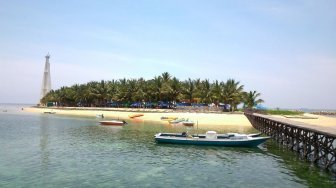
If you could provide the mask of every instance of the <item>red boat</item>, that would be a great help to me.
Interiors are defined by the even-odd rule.
[[[185,121],[181,123],[184,125],[187,126],[194,126],[194,122],[189,121]]]
[[[98,122],[102,125],[115,126],[121,126],[127,123],[128,122],[117,120],[110,120],[108,121],[100,121]]]

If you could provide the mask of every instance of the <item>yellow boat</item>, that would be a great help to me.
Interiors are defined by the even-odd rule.
[[[161,117],[161,120],[164,121],[172,121],[177,119],[179,117]]]
[[[144,114],[133,114],[128,116],[131,118],[134,118],[144,116]]]

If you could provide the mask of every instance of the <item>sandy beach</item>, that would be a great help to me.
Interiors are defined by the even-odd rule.
[[[205,113],[183,112],[175,112],[171,110],[159,109],[136,109],[114,108],[42,108],[30,107],[24,109],[25,112],[38,113],[50,112],[54,112],[59,115],[83,116],[90,117],[94,117],[98,114],[103,114],[106,120],[109,119],[119,119],[137,121],[149,121],[161,123],[167,123],[169,122],[162,121],[160,117],[175,117],[189,119],[193,121],[198,124],[199,128],[203,128],[207,127],[218,128],[226,126],[252,127],[251,123],[248,120],[244,114],[240,113]],[[281,116],[276,116],[274,117],[284,118],[295,121],[297,121],[319,126],[329,126],[336,127],[336,118],[310,114],[304,114],[308,117],[312,117],[315,119],[288,118]],[[138,114],[140,113],[144,114],[144,116],[134,119],[129,118],[129,115]]]
[[[140,111],[137,109],[116,109],[110,108],[106,109],[88,108],[83,109],[65,108],[40,108],[31,107],[27,108],[23,108],[25,112],[41,113],[48,112],[54,112],[59,115],[70,115],[79,116],[94,117],[98,114],[103,114],[105,118],[103,119],[117,119],[130,120],[129,115],[137,114],[141,113],[145,115],[135,119],[138,121],[155,121],[159,123],[167,123],[169,122],[162,121],[160,117],[175,117],[189,119],[197,123],[200,128],[210,126],[214,128],[225,126],[233,126],[252,127],[252,126],[244,114],[216,113],[203,113],[181,112],[172,112],[171,110],[155,109],[149,109],[145,111]]]
[[[336,129],[336,115],[335,117],[331,117],[319,115],[309,114],[310,113],[305,113],[303,116],[307,118],[287,118],[283,116],[278,115],[274,117],[289,119],[289,120],[301,122],[314,125],[320,126],[324,126],[335,127]]]

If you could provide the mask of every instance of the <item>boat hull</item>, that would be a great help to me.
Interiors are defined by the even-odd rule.
[[[176,119],[168,122],[171,124],[177,124],[182,122],[186,120],[183,118],[181,119]]]
[[[161,117],[161,120],[164,121],[169,121],[167,122],[173,121],[177,119],[177,117]]]
[[[57,112],[43,112],[46,114],[55,114]]]
[[[183,125],[188,126],[194,126],[194,123],[192,122],[182,122]]]
[[[126,123],[125,122],[121,121],[101,121],[99,122],[101,125],[110,126],[122,126]]]
[[[144,116],[144,114],[132,114],[134,115],[129,115],[130,118],[134,118]]]
[[[248,139],[241,140],[221,139],[209,139],[201,138],[175,137],[167,137],[163,136],[155,135],[155,138],[156,142],[161,143],[177,144],[192,145],[216,146],[237,147],[255,147],[266,141],[270,137],[259,137]]]

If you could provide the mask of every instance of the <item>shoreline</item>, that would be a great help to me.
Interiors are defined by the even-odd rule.
[[[25,107],[23,111],[34,113],[54,112],[59,115],[81,116],[90,117],[96,117],[97,114],[104,114],[105,119],[119,119],[141,122],[149,121],[164,124],[168,124],[168,122],[161,120],[161,117],[175,117],[188,119],[193,121],[198,124],[199,127],[222,128],[223,126],[246,127],[253,127],[245,115],[241,112],[225,112],[211,111],[201,112],[187,109],[182,111],[181,110],[165,109],[154,109],[132,108],[108,108],[86,107],[63,107],[59,108],[51,107]],[[327,117],[327,116],[305,113],[304,116],[314,117],[306,119],[302,118],[290,118],[290,120],[306,123],[318,126],[325,126],[336,127],[336,117]],[[138,113],[144,114],[144,116],[137,118],[133,119],[129,118],[129,115],[139,114]],[[276,116],[274,117],[287,118],[283,116]]]
[[[252,127],[251,123],[243,113],[216,113],[212,112],[208,113],[200,112],[183,112],[178,111],[176,112],[171,109],[143,109],[109,108],[75,107],[52,108],[40,107],[27,107],[23,109],[26,112],[37,113],[54,112],[59,115],[71,115],[76,116],[95,117],[99,114],[103,114],[105,120],[112,119],[117,119],[142,121],[148,121],[168,124],[167,120],[162,122],[161,117],[175,117],[188,119],[193,121],[198,124],[199,128],[212,126],[211,127],[215,128],[219,128],[225,126],[231,126]],[[128,116],[140,113],[145,115],[144,116],[137,118],[132,119]]]

